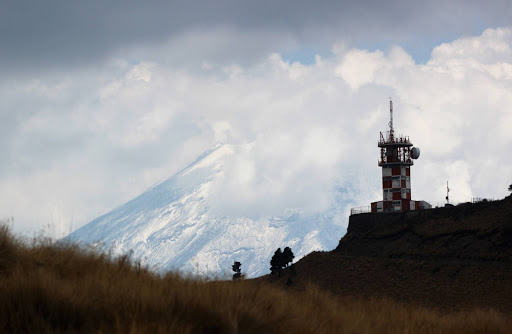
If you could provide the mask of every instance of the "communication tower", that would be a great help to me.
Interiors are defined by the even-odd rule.
[[[380,131],[380,138],[378,144],[380,151],[380,157],[378,164],[382,169],[383,200],[371,203],[371,212],[382,212],[405,211],[424,209],[431,208],[430,204],[424,201],[415,201],[411,199],[411,166],[413,166],[413,160],[418,159],[420,155],[420,148],[414,147],[408,136],[395,136],[393,124],[393,104],[390,98],[390,113],[389,130],[384,134]]]

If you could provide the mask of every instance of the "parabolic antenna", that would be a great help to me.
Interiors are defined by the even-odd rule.
[[[411,158],[414,159],[418,159],[420,155],[420,149],[417,147],[413,147],[411,150]]]

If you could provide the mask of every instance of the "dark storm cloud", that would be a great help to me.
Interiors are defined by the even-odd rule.
[[[304,43],[327,48],[336,40],[357,40],[360,45],[399,43],[427,50],[441,39],[454,38],[462,34],[473,34],[484,28],[509,24],[512,18],[510,1],[481,2],[473,1],[351,1],[235,1],[229,0],[217,1],[7,1],[0,3],[0,66],[17,70],[93,63],[115,55],[121,50],[157,45],[190,31],[208,31],[216,27],[233,30],[243,34],[249,32],[268,42],[258,44],[258,51],[265,54],[281,46],[288,47]],[[249,47],[251,39],[243,43],[230,45],[222,50],[226,56],[237,49],[248,49],[246,53],[238,51],[236,58],[242,59],[258,56],[254,49]],[[422,35],[422,43],[416,42],[418,33]]]

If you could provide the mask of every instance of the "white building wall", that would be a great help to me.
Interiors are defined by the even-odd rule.
[[[432,208],[431,204],[427,203],[429,202],[424,201],[420,201],[420,205],[419,203],[420,209],[430,209]]]
[[[392,200],[392,192],[390,190],[392,189],[384,189],[383,192],[383,199],[384,201],[388,201]]]
[[[383,167],[382,170],[382,175],[383,177],[387,176],[391,176],[392,174],[392,169],[390,168]]]

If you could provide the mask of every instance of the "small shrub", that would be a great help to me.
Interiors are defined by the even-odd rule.
[[[233,276],[233,281],[240,280],[241,276],[242,276],[241,271],[241,263],[237,261],[236,260],[232,266],[232,269],[234,273]]]

